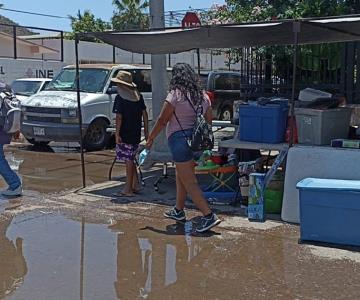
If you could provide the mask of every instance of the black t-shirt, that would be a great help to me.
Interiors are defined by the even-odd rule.
[[[133,101],[122,98],[120,95],[117,95],[115,99],[113,109],[113,113],[122,115],[122,124],[120,130],[120,136],[123,142],[129,144],[139,144],[141,140],[142,114],[146,108],[143,97],[144,96],[140,95],[140,101]]]

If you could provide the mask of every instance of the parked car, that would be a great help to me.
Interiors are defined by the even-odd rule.
[[[81,106],[83,126],[82,131],[84,139],[84,148],[90,151],[103,149],[108,143],[110,136],[106,131],[107,127],[114,124],[115,116],[112,112],[113,104],[116,94],[116,88],[110,79],[116,76],[118,70],[125,70],[131,72],[139,90],[143,95],[150,119],[152,118],[152,102],[151,69],[150,65],[138,65],[122,64],[118,65],[108,64],[84,64],[79,67],[80,74]],[[47,144],[51,141],[66,142],[79,142],[79,118],[77,106],[77,97],[75,77],[76,70],[74,66],[66,66],[43,91],[30,97],[22,103],[23,117],[21,130],[26,139],[33,144]]]
[[[18,99],[21,101],[43,90],[44,90],[47,85],[51,80],[52,79],[46,78],[20,78],[22,79],[17,79],[12,82],[11,86],[15,93]]]
[[[241,85],[245,83],[245,77],[238,72],[222,71],[212,71],[207,74],[201,74],[200,78],[203,84],[203,86],[211,101],[213,110],[213,116],[215,119],[231,121],[233,117],[233,105],[234,101],[242,99]]]

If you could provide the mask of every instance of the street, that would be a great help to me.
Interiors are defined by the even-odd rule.
[[[4,248],[0,253],[1,268],[0,281],[4,283],[0,288],[0,298],[13,299],[216,299],[327,299],[335,298],[356,299],[360,294],[360,253],[352,251],[298,244],[299,227],[274,220],[268,220],[264,223],[249,222],[239,210],[215,206],[224,222],[215,230],[201,235],[193,232],[198,220],[198,212],[190,207],[186,224],[178,224],[162,218],[162,213],[171,203],[163,199],[172,196],[165,192],[170,184],[163,185],[159,193],[154,192],[150,183],[139,196],[143,201],[124,199],[115,199],[105,190],[117,188],[121,183],[107,181],[108,171],[113,158],[112,150],[86,153],[87,186],[86,190],[76,191],[81,185],[80,157],[77,148],[59,146],[35,149],[28,145],[19,143],[8,147],[7,156],[13,168],[18,170],[24,182],[25,193],[21,199],[0,200],[0,241]],[[121,177],[125,170],[117,164],[113,175]]]

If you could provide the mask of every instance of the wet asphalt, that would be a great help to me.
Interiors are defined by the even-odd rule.
[[[111,150],[88,153],[85,156],[88,186],[96,186],[87,190],[77,191],[81,184],[80,152],[76,146],[62,145],[37,149],[25,144],[19,143],[7,148],[6,155],[13,169],[17,170],[23,181],[25,192],[21,199],[0,199],[0,299],[211,299],[360,299],[360,253],[356,251],[302,244],[298,244],[299,226],[268,219],[265,223],[251,223],[236,209],[218,209],[223,222],[211,232],[201,235],[194,233],[199,220],[199,213],[190,206],[187,212],[188,220],[184,225],[163,219],[162,214],[173,202],[173,197],[146,189],[135,200],[127,199],[116,201],[102,190],[118,188],[119,182],[108,182],[108,172],[115,153]],[[116,165],[113,176],[124,176],[124,166]],[[163,188],[174,184],[169,182]],[[5,186],[1,180],[0,185]]]

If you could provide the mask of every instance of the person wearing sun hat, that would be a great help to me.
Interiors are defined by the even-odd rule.
[[[141,140],[141,132],[142,120],[144,123],[144,130],[145,138],[147,141],[148,133],[148,116],[143,97],[137,89],[136,85],[133,81],[131,73],[126,71],[119,71],[115,77],[110,80],[117,85],[117,95],[114,102],[113,111],[116,115],[116,131],[115,135],[116,143],[116,154],[117,160],[126,162],[126,183],[124,189],[116,194],[118,196],[132,197],[138,190],[139,186],[136,168],[134,162],[135,156]]]

